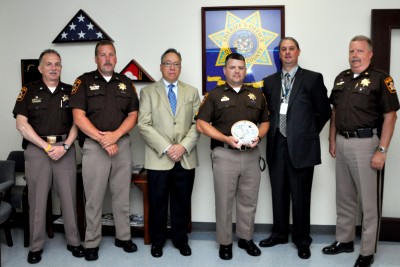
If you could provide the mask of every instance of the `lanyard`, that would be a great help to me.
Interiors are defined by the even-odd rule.
[[[289,81],[288,89],[285,88],[285,81],[286,77],[283,76],[283,72],[282,74],[282,78],[281,80],[282,82],[283,79],[283,83],[281,82],[282,94],[282,98],[281,101],[282,103],[284,99],[286,103],[287,101],[287,100],[289,93],[292,88],[295,78],[296,77],[291,78],[290,83]]]

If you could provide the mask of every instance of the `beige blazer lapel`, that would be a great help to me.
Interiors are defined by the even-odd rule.
[[[185,87],[185,85],[178,81],[178,85],[177,83],[178,88],[177,105],[176,112],[175,116],[177,116],[183,104],[184,98],[185,100],[185,95],[186,91],[184,87]]]

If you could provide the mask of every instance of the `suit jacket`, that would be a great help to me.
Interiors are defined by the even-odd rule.
[[[181,163],[183,168],[188,169],[192,169],[198,166],[198,158],[196,145],[200,134],[196,129],[196,124],[194,117],[199,108],[200,102],[199,94],[197,89],[185,83],[178,81],[178,87],[176,114],[174,117],[167,95],[163,81],[162,79],[142,89],[140,93],[140,103],[138,124],[139,132],[146,142],[145,153],[145,168],[155,170],[167,170],[172,169],[175,164],[164,152],[167,147],[172,144],[182,144],[186,149],[187,153],[184,154]]]
[[[295,168],[301,168],[313,166],[321,163],[321,158],[319,133],[331,116],[331,108],[327,94],[327,90],[324,84],[322,74],[308,70],[299,67],[295,75],[295,79],[290,94],[287,113],[287,142],[291,162]],[[270,127],[267,137],[267,160],[270,165],[273,156],[273,152],[274,137],[278,132],[282,85],[281,78],[282,73],[278,72],[265,78],[264,83],[263,91],[266,97],[270,114]]]

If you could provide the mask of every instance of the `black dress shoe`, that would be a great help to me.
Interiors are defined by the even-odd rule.
[[[323,248],[322,251],[325,254],[333,255],[338,254],[344,252],[349,253],[354,251],[354,244],[355,243],[351,242],[344,243],[336,241],[334,243],[330,245]]]
[[[122,248],[123,248],[124,251],[130,253],[137,251],[137,246],[130,240],[123,241],[116,238],[115,241],[115,246]]]
[[[181,255],[186,256],[190,256],[191,254],[191,249],[189,245],[188,244],[184,244],[182,245],[176,246],[177,249],[179,249]]]
[[[89,261],[93,261],[98,259],[98,253],[99,247],[94,247],[96,248],[86,248],[85,251],[85,260]]]
[[[254,244],[253,240],[249,240],[249,241],[243,239],[239,239],[238,244],[239,248],[244,249],[245,249],[248,254],[252,256],[257,256],[261,255],[261,252],[259,248]]]
[[[259,244],[260,247],[272,247],[279,244],[284,244],[288,243],[288,239],[287,238],[277,237],[273,237],[271,236],[267,238],[260,241]]]
[[[220,245],[219,253],[219,257],[224,260],[228,260],[232,259],[232,244],[228,244],[230,245]]]
[[[308,246],[298,246],[298,256],[302,259],[306,259],[310,258],[311,254],[311,252]]]
[[[151,255],[156,258],[161,257],[163,254],[163,249],[161,245],[152,245],[151,250]]]
[[[355,267],[367,267],[371,266],[374,261],[374,255],[365,256],[359,255],[359,256],[354,266]]]
[[[82,245],[76,246],[67,245],[67,250],[68,250],[73,253],[71,254],[75,257],[79,257],[78,258],[86,256],[85,255],[85,250],[83,246]]]
[[[29,251],[27,261],[31,264],[35,264],[41,261],[42,257],[41,259],[41,255],[43,251],[44,250],[40,250],[35,252]]]

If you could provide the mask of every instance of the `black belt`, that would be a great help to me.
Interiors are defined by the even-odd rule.
[[[352,138],[370,138],[375,134],[377,133],[376,129],[370,128],[360,128],[355,131],[338,131],[338,133],[347,139]]]
[[[60,142],[66,140],[67,136],[67,134],[63,134],[65,135],[54,135],[44,136],[40,136],[43,140],[50,144],[54,144],[58,142]]]
[[[221,147],[234,150],[243,152],[246,151],[253,149],[253,148],[243,145],[239,148],[236,148],[231,146],[226,143],[221,142],[217,141],[219,142],[214,141],[213,144],[212,150],[213,149],[216,147]]]

